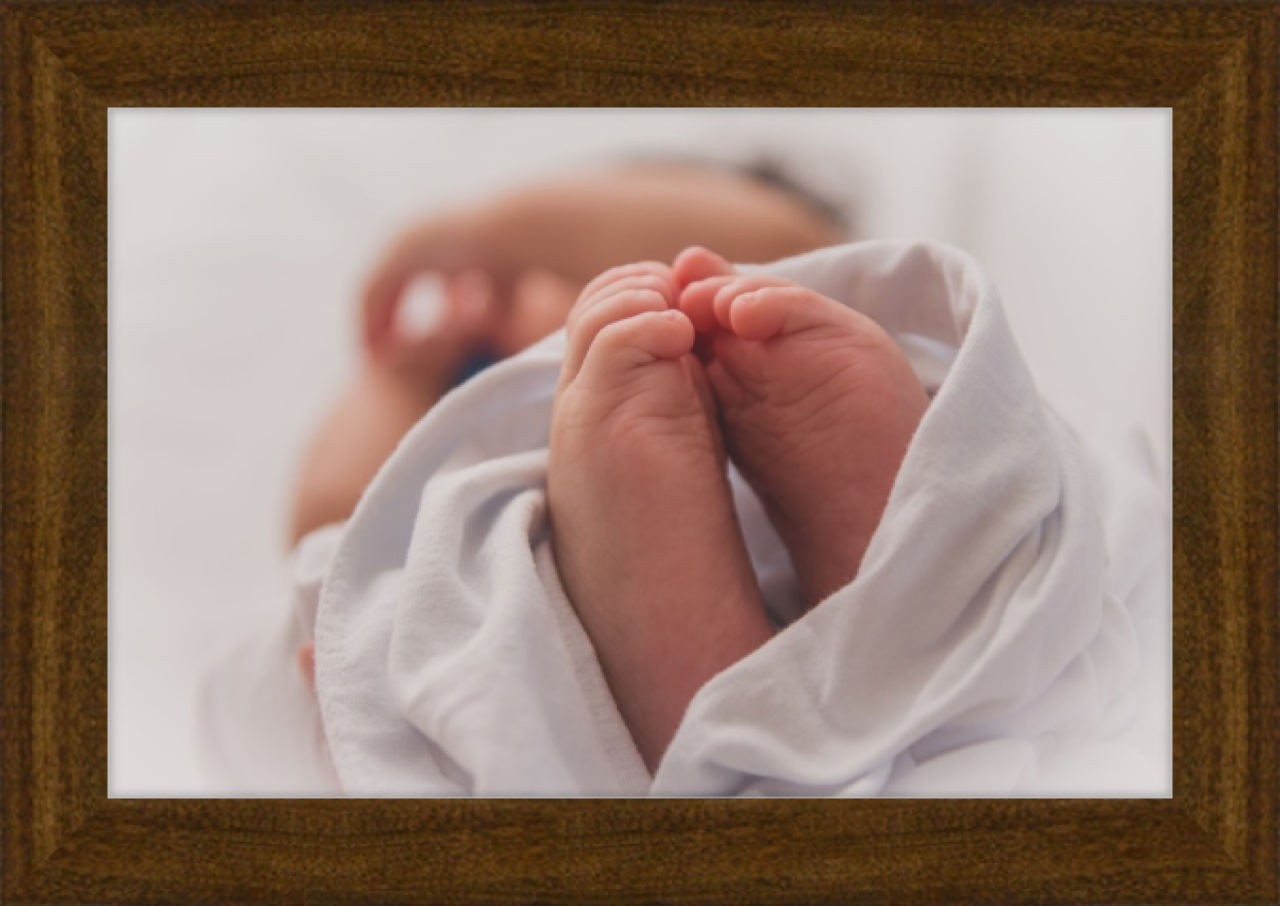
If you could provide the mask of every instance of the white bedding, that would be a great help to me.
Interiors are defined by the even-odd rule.
[[[299,561],[298,625],[287,633],[294,647],[315,627],[318,704],[298,694],[287,704],[244,680],[280,652],[260,649],[222,669],[210,689],[225,697],[208,733],[236,762],[226,782],[260,793],[288,791],[358,795],[1160,795],[1168,790],[1170,716],[1158,682],[1167,675],[1170,509],[1150,447],[1138,431],[1065,394],[1043,395],[1022,360],[993,286],[973,259],[939,244],[874,241],[825,250],[763,267],[864,311],[897,337],[907,336],[933,401],[915,437],[856,580],[798,619],[789,567],[749,488],[734,481],[736,504],[779,636],[713,679],[695,696],[655,776],[649,777],[609,695],[590,645],[561,589],[550,547],[545,491],[548,424],[563,348],[563,332],[453,392],[404,440],[344,528],[308,542]],[[337,776],[317,769],[329,757]]]

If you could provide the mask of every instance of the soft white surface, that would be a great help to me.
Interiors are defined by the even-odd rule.
[[[295,465],[310,431],[353,364],[354,301],[366,270],[399,227],[431,210],[621,149],[790,148],[821,165],[836,194],[857,188],[864,235],[937,238],[964,248],[981,262],[1000,290],[1017,340],[1036,377],[1057,381],[1138,418],[1157,446],[1168,486],[1170,442],[1170,119],[1168,111],[1084,112],[539,112],[461,111],[319,112],[115,110],[110,115],[111,444],[110,793],[114,796],[198,794],[208,786],[196,752],[194,701],[197,679],[251,626],[274,622],[286,507]]]

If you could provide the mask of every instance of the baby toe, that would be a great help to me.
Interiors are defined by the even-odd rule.
[[[732,317],[732,311],[737,305],[739,299],[764,290],[782,290],[800,287],[782,278],[763,275],[739,277],[721,286],[717,291],[712,301],[712,305],[717,323],[726,330],[736,332]]]
[[[700,246],[688,247],[678,255],[672,265],[672,275],[677,287],[682,290],[690,284],[713,277],[730,276],[736,272],[733,266],[723,257]]]
[[[600,386],[613,383],[638,367],[660,361],[677,359],[691,351],[695,335],[692,325],[686,317],[677,310],[649,311],[611,323],[601,329],[586,354],[581,370],[581,376],[589,385]]]
[[[590,281],[583,289],[579,296],[578,305],[587,304],[595,295],[628,278],[639,277],[653,277],[662,280],[665,286],[672,290],[676,289],[672,283],[672,272],[670,267],[660,262],[650,261],[642,261],[614,267],[603,272]]]
[[[600,333],[611,324],[646,313],[670,310],[668,298],[654,282],[654,277],[628,277],[616,285],[600,291],[590,300],[590,304],[576,308],[566,326],[567,336],[566,353],[562,376],[565,381],[572,380],[581,367],[586,355]]]
[[[718,294],[714,304],[719,320],[741,339],[760,341],[789,336],[817,328],[842,328],[856,334],[860,328],[857,314],[832,300],[797,284],[773,283],[729,287]]]
[[[714,300],[722,288],[739,278],[732,275],[705,278],[689,284],[682,289],[678,301],[678,307],[690,320],[697,331],[701,333],[715,330],[719,325],[714,308]]]

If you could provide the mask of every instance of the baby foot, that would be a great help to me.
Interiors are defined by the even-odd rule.
[[[762,644],[772,635],[737,520],[726,475],[725,453],[702,365],[691,354],[695,332],[688,318],[674,307],[676,291],[668,266],[643,262],[607,271],[586,287],[568,318],[566,355],[553,413],[548,480],[548,498],[556,561],[564,587],[591,641],[619,708],[648,767],[655,770],[692,697],[706,681]]]
[[[679,305],[697,329],[706,373],[719,403],[729,453],[760,498],[789,551],[808,604],[813,605],[853,579],[881,517],[908,445],[927,407],[928,397],[906,358],[886,332],[866,316],[782,278],[736,275],[724,260],[704,249],[692,248],[678,256],[673,271],[682,291]]]

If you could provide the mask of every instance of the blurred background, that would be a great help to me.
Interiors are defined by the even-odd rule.
[[[280,587],[287,507],[302,448],[356,364],[356,301],[365,276],[390,241],[414,219],[536,178],[638,152],[685,152],[740,161],[760,151],[785,162],[809,187],[853,212],[861,237],[935,238],[969,251],[995,280],[1021,348],[1037,378],[1065,385],[1138,421],[1153,442],[1166,488],[1171,476],[1171,116],[1169,111],[437,111],[111,110],[109,119],[110,281],[109,795],[119,797],[201,795],[208,787],[197,749],[194,695],[208,666],[287,604]]]

